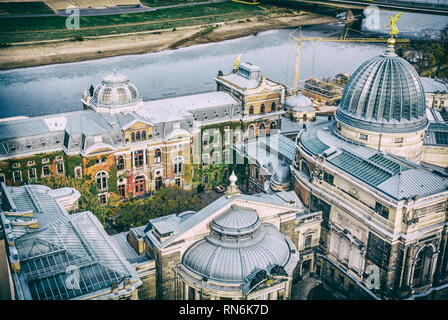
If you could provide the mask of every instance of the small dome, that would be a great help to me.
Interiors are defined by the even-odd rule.
[[[314,111],[314,108],[310,99],[302,94],[299,89],[297,94],[286,99],[285,103],[285,107],[293,110],[294,111]]]
[[[216,219],[211,223],[210,228],[220,234],[227,235],[242,235],[247,234],[253,232],[258,225],[260,221],[258,215],[255,210],[249,209],[244,208],[236,206],[232,206],[227,212]]]
[[[114,70],[112,74],[108,75],[102,79],[102,82],[96,86],[94,90],[92,99],[93,103],[97,106],[103,106],[111,108],[119,107],[137,103],[140,99],[137,89],[124,75],[119,74]]]
[[[421,81],[417,72],[407,61],[397,56],[394,52],[393,45],[389,46],[385,53],[363,63],[353,74],[346,86],[338,109],[336,113],[336,119],[346,125],[370,131],[391,133],[398,132],[412,132],[424,129],[427,125],[425,95]]]
[[[291,181],[291,171],[289,166],[287,163],[283,162],[271,178],[270,180],[271,186],[272,189],[276,191],[286,191],[290,190],[292,184]]]

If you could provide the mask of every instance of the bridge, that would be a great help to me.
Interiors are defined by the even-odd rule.
[[[369,6],[374,5],[380,8],[401,11],[405,11],[425,13],[448,15],[448,0],[289,0],[292,2],[301,2],[311,4],[316,4],[331,5],[356,9],[363,9]],[[275,3],[275,1],[271,1],[271,3]]]

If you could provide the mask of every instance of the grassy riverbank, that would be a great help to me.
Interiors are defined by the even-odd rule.
[[[158,30],[144,33],[140,32],[132,34],[87,38],[83,41],[58,41],[53,43],[11,46],[0,49],[0,70],[59,63],[81,61],[130,54],[140,54],[172,49],[198,44],[228,40],[256,34],[263,31],[282,28],[292,28],[307,25],[332,23],[338,20],[333,17],[310,14],[301,14],[294,16],[283,17],[273,16],[251,16],[244,19],[232,20],[217,28],[212,30],[209,24],[204,25],[183,27],[166,30]]]
[[[19,19],[0,19],[0,43],[4,45],[22,42],[64,39],[75,37],[97,36],[114,34],[118,34],[175,28],[209,23],[214,23],[246,18],[256,15],[268,15],[274,12],[285,12],[289,9],[284,9],[268,6],[263,7],[232,2],[225,2],[203,5],[164,9],[148,12],[103,16],[94,16],[80,17],[80,30],[70,30],[65,27],[66,17],[35,17]]]
[[[0,15],[15,15],[38,14],[53,14],[53,11],[46,5],[42,2],[29,2],[25,3],[19,2],[0,2]]]

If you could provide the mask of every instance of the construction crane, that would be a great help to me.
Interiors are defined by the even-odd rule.
[[[289,34],[289,40],[297,41],[297,47],[295,67],[294,76],[294,86],[293,90],[289,95],[294,95],[298,92],[299,88],[299,80],[300,64],[301,46],[303,41],[314,41],[337,42],[387,42],[391,39],[377,38],[346,38],[347,34],[348,28],[347,29],[343,36],[339,37],[303,37],[301,31],[300,27]],[[409,42],[409,39],[393,39],[397,42]],[[293,34],[299,30],[299,35],[298,37]]]

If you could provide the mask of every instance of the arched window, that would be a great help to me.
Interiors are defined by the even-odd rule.
[[[275,130],[276,128],[276,123],[275,122],[271,122],[270,127],[271,130]]]
[[[248,134],[249,138],[254,138],[255,136],[255,132],[254,127],[252,124],[250,127],[249,125],[249,129]]]
[[[305,160],[302,159],[300,162],[300,171],[302,171],[306,176],[310,177],[310,170],[308,165]]]
[[[117,159],[117,170],[124,170],[125,163],[124,156],[118,156]]]
[[[133,131],[131,134],[131,141],[134,142],[135,140],[135,134]]]
[[[176,157],[173,161],[173,170],[174,174],[181,174],[182,172],[182,167],[183,161],[184,161],[182,157]]]
[[[144,131],[146,130],[142,131],[141,138],[142,140],[146,140],[146,131]]]
[[[138,141],[141,140],[140,131],[137,131],[136,136],[136,138],[134,138]]]
[[[162,177],[158,176],[160,177],[156,177],[155,182],[155,189],[158,190],[161,188],[162,184]]]
[[[271,107],[271,112],[275,112],[276,110],[276,103],[274,102],[272,102]]]
[[[155,151],[154,158],[154,163],[160,163],[161,161],[161,151],[160,149],[156,149]]]
[[[425,246],[418,254],[415,264],[413,279],[412,284],[414,286],[421,286],[425,285],[429,282],[431,277],[432,261],[433,250],[431,246]]]
[[[262,104],[260,109],[260,113],[264,114],[265,112],[265,104]]]
[[[259,136],[264,136],[266,132],[266,129],[264,123],[262,123],[261,125],[260,123],[259,130]]]
[[[135,190],[135,196],[142,195],[145,193],[145,176],[141,175],[143,176],[137,176],[135,179],[135,184],[134,182]]]
[[[107,182],[108,174],[104,171],[99,171],[95,176],[95,178],[97,185],[98,190],[101,191],[107,190]]]
[[[254,113],[254,108],[252,104],[249,109],[249,115],[253,115]]]

